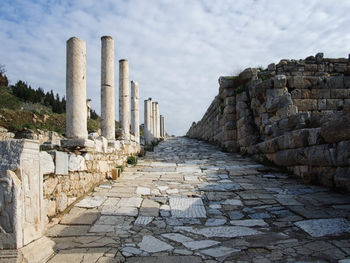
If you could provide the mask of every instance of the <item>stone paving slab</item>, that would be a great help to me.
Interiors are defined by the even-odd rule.
[[[202,200],[199,198],[189,198],[173,197],[169,199],[169,203],[171,211],[171,215],[174,217],[179,218],[206,218],[206,211],[203,204]]]
[[[52,258],[51,262],[167,262],[311,262],[337,262],[350,257],[350,196],[333,192],[323,187],[307,185],[296,179],[288,176],[274,167],[266,167],[240,155],[221,152],[219,148],[199,141],[182,138],[171,138],[155,147],[154,152],[148,152],[136,167],[127,167],[117,181],[107,181],[86,197],[65,214],[59,223],[47,231],[46,235],[57,244],[54,248],[56,255]]]
[[[343,218],[335,218],[331,219],[317,219],[301,221],[295,223],[295,225],[299,227],[309,234],[313,237],[320,237],[328,235],[338,235],[344,233],[350,233],[350,221],[347,220]]]

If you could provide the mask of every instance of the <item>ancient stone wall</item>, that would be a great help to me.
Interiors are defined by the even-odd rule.
[[[110,178],[114,177],[119,173],[117,168],[125,164],[128,155],[138,153],[139,145],[134,142],[116,141],[112,144],[108,145],[107,139],[102,139],[95,139],[92,143],[90,147],[85,147],[81,149],[63,148],[59,150],[49,151],[39,153],[46,157],[42,162],[47,168],[44,173],[44,199],[47,209],[47,216],[52,217],[62,212],[71,204],[81,197],[95,186],[106,178]]]
[[[115,179],[118,175],[118,166],[125,165],[128,155],[135,154],[139,151],[139,145],[132,135],[130,141],[118,141],[108,142],[105,138],[101,137],[90,140],[86,140],[84,146],[75,147],[71,146],[64,147],[56,145],[54,150],[39,150],[39,140],[15,139],[0,141],[0,221],[0,249],[20,248],[41,237],[49,218],[60,214],[70,205],[89,191],[98,183],[110,177]],[[43,143],[42,148],[53,147]]]
[[[248,68],[236,77],[219,77],[219,94],[214,100],[200,122],[192,124],[187,136],[211,142],[223,147],[229,151],[247,153],[262,161],[271,161],[280,166],[285,167],[308,182],[319,183],[331,187],[336,187],[350,190],[350,59],[325,59],[321,53],[315,57],[311,56],[303,60],[282,60],[276,65],[271,63],[266,70]]]

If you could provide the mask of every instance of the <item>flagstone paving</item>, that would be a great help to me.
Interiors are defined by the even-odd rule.
[[[348,262],[342,260],[350,258],[350,196],[333,192],[323,187],[304,184],[300,181],[289,177],[275,168],[262,165],[240,155],[221,152],[218,148],[199,141],[183,138],[172,138],[163,142],[139,161],[137,166],[127,168],[118,180],[102,184],[71,209],[59,223],[47,231],[46,235],[56,242],[55,255],[49,262],[190,262]]]

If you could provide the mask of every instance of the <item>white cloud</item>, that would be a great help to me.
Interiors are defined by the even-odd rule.
[[[118,59],[127,58],[130,64],[130,79],[138,80],[140,87],[141,103],[149,97],[159,101],[161,112],[165,117],[167,130],[172,134],[184,135],[192,122],[200,119],[218,91],[217,79],[221,75],[227,75],[250,66],[266,65],[284,58],[303,58],[321,51],[328,57],[342,57],[347,56],[350,37],[348,33],[349,18],[347,11],[350,7],[350,1],[324,1],[232,0],[213,1],[209,0],[153,0],[147,1],[139,0],[121,1],[106,0],[98,1],[33,1],[5,0],[0,11],[0,64],[5,64],[10,81],[15,82],[19,79],[26,80],[34,87],[42,87],[46,90],[52,90],[65,95],[65,41],[75,35],[87,42],[87,95],[93,99],[92,106],[99,111],[100,105],[100,36],[105,35],[114,36],[116,47],[116,97],[118,93]],[[143,120],[143,105],[141,104],[141,116]]]

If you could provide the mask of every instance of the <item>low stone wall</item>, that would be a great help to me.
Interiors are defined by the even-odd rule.
[[[44,167],[48,168],[44,171],[44,199],[47,209],[47,216],[50,217],[62,212],[77,199],[93,188],[92,187],[106,178],[112,178],[112,174],[117,172],[117,167],[125,165],[128,154],[133,154],[138,153],[137,144],[132,142],[116,141],[112,144],[108,145],[107,139],[97,139],[92,142],[92,147],[86,147],[81,149],[61,148],[58,150],[43,152],[40,153],[43,158]]]
[[[113,141],[108,143],[106,139],[100,137],[94,140],[62,140],[59,146],[44,144],[40,147],[39,140],[15,139],[0,141],[0,224],[1,228],[0,235],[0,249],[20,248],[32,241],[41,237],[49,218],[57,215],[63,211],[76,200],[92,189],[94,185],[109,177],[117,178],[118,166],[125,165],[127,156],[139,152],[139,145],[134,141]],[[52,148],[56,148],[45,151],[44,148]]]
[[[219,93],[199,123],[193,123],[187,134],[188,137],[209,141],[223,147],[229,151],[247,153],[261,161],[271,161],[280,166],[285,167],[308,182],[323,184],[330,187],[337,187],[350,191],[350,59],[324,59],[322,54],[317,54],[316,57],[309,57],[304,60],[282,60],[278,65],[270,64],[267,70],[261,70],[248,68],[236,77],[222,77],[218,80],[220,85]]]

